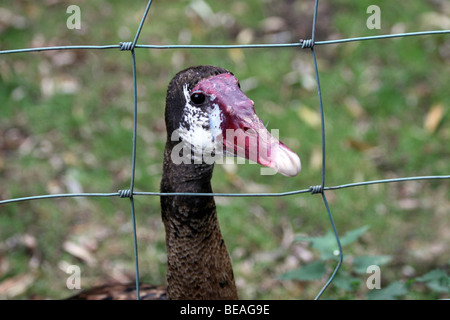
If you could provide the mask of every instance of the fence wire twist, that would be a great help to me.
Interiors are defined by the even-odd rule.
[[[230,45],[141,45],[137,44],[141,30],[151,7],[152,0],[149,0],[135,36],[133,42],[122,42],[117,45],[90,45],[58,46],[5,50],[0,51],[0,55],[5,54],[34,52],[54,50],[97,49],[118,49],[131,52],[132,60],[134,101],[133,118],[132,164],[130,188],[111,193],[79,193],[51,194],[1,200],[0,205],[24,201],[47,199],[75,197],[117,197],[130,199],[133,230],[133,237],[135,264],[136,298],[140,300],[139,283],[139,268],[134,196],[173,196],[177,195],[190,196],[246,197],[278,197],[295,195],[304,193],[321,194],[325,208],[327,212],[339,251],[339,260],[331,275],[314,300],[318,300],[334,279],[342,264],[344,255],[334,220],[324,191],[376,184],[406,182],[406,181],[425,180],[450,179],[450,175],[422,176],[366,181],[326,187],[325,182],[326,156],[324,109],[315,49],[316,45],[338,44],[357,41],[388,39],[401,37],[449,34],[450,30],[439,30],[392,34],[321,41],[315,41],[316,26],[319,0],[315,0],[312,27],[312,34],[310,39],[301,39],[296,43],[264,44]],[[137,119],[138,110],[137,105],[137,86],[135,48],[148,49],[229,49],[238,48],[242,49],[251,48],[287,48],[289,47],[297,47],[311,50],[314,66],[321,122],[322,168],[322,175],[321,184],[304,189],[275,193],[183,193],[139,192],[134,190],[136,159]]]

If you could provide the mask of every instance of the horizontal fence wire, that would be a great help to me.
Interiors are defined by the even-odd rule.
[[[121,198],[133,196],[203,196],[226,197],[283,197],[296,195],[306,193],[320,193],[321,185],[316,186],[312,186],[306,189],[302,189],[283,192],[238,193],[203,193],[181,192],[174,192],[170,193],[156,192],[133,191],[131,195],[130,190],[119,190],[118,192],[104,193],[75,193],[53,194],[41,195],[17,198],[0,200],[0,204],[4,204],[27,201],[61,198],[92,197],[119,197]],[[365,181],[325,187],[322,190],[327,191],[378,184],[396,183],[421,180],[435,180],[450,179],[450,175],[440,175],[436,176],[419,176],[378,180]]]
[[[288,48],[296,47],[303,48],[305,47],[305,40],[301,39],[299,42],[293,43],[261,44],[246,44],[224,45],[189,45],[185,44],[181,45],[174,44],[168,45],[153,45],[137,44],[132,48],[149,49],[157,49],[161,50],[168,49],[237,49]],[[433,30],[431,31],[401,33],[351,38],[338,39],[321,41],[315,41],[313,45],[322,45],[339,44],[351,42],[371,40],[377,40],[416,36],[420,36],[446,34],[450,33],[450,30]],[[123,44],[117,44],[113,45],[83,45],[61,46],[55,46],[32,48],[18,49],[4,50],[0,50],[0,54],[26,53],[43,51],[66,50],[94,50],[117,49],[123,48]]]
[[[334,279],[342,263],[344,256],[339,237],[327,199],[324,191],[365,186],[376,184],[397,183],[421,180],[435,180],[450,179],[450,175],[418,176],[357,182],[333,186],[325,186],[326,153],[324,120],[325,116],[320,85],[319,74],[314,47],[318,45],[324,45],[339,44],[358,41],[377,40],[406,37],[446,34],[450,34],[450,30],[438,30],[391,34],[320,41],[315,41],[315,34],[319,0],[315,0],[311,39],[301,39],[296,43],[261,44],[227,45],[155,45],[136,44],[153,0],[149,0],[136,33],[133,42],[123,42],[113,45],[90,45],[56,46],[5,50],[1,50],[0,54],[9,54],[26,53],[57,50],[94,50],[117,49],[131,52],[132,60],[134,104],[133,113],[132,165],[130,188],[109,193],[80,193],[50,194],[0,200],[0,205],[35,200],[81,197],[117,197],[130,199],[133,229],[133,236],[135,263],[136,291],[136,298],[140,300],[139,285],[139,270],[135,213],[133,196],[205,196],[228,197],[276,197],[291,196],[306,193],[321,194],[336,241],[339,251],[339,261],[328,280],[314,299],[319,299],[323,293]],[[322,174],[321,184],[304,189],[274,193],[185,193],[181,192],[169,193],[135,191],[134,187],[136,160],[137,118],[138,111],[137,104],[137,90],[135,49],[234,49],[237,48],[242,49],[275,48],[296,48],[311,49],[315,72],[321,118]]]

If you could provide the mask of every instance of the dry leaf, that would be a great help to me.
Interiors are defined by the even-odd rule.
[[[312,150],[309,163],[309,169],[312,170],[318,170],[322,168],[322,149],[319,147],[314,147]]]
[[[428,28],[436,28],[449,29],[450,27],[450,17],[444,13],[432,12],[428,12],[423,14],[422,14],[420,18],[422,26],[421,28],[425,29]]]
[[[348,139],[347,142],[350,147],[350,148],[354,149],[358,151],[362,151],[363,152],[373,148],[374,146],[370,144],[360,140],[352,139]]]
[[[284,19],[280,17],[273,16],[265,19],[261,23],[263,28],[266,33],[270,33],[277,32],[284,30],[287,28],[285,19]]]
[[[30,285],[34,282],[34,276],[27,274],[20,274],[10,278],[8,278],[0,283],[0,298],[12,298],[21,294],[25,292]]]
[[[236,37],[236,42],[239,44],[249,44],[253,42],[254,37],[254,33],[252,29],[248,28],[243,28]]]
[[[397,201],[397,204],[400,209],[405,210],[412,210],[416,209],[420,207],[420,201],[417,199],[407,198],[405,199],[401,199]]]
[[[319,113],[310,109],[309,108],[305,106],[301,106],[299,109],[297,115],[298,113],[299,118],[313,128],[317,128],[320,127],[321,122],[321,118]]]
[[[80,245],[70,241],[67,241],[63,243],[63,249],[70,254],[84,261],[89,265],[95,265],[97,261],[95,257],[91,254],[89,250],[84,247]]]
[[[352,96],[350,96],[345,99],[344,103],[347,109],[353,118],[358,119],[359,119],[365,115],[365,111],[362,107],[358,100],[354,97]]]
[[[425,118],[424,125],[425,130],[429,133],[433,133],[435,132],[443,117],[444,113],[444,107],[442,104],[438,104],[431,107],[427,114]]]
[[[25,17],[14,14],[13,12],[5,8],[0,8],[0,33],[1,33],[8,28],[11,27],[18,29],[22,29],[26,27],[27,23],[27,19]]]
[[[229,57],[232,59],[234,63],[241,63],[244,61],[245,55],[244,57],[244,53],[241,49],[235,48],[237,49],[229,49],[228,52]]]

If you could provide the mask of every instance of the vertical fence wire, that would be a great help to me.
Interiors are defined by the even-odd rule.
[[[153,0],[149,0],[146,7],[133,41],[129,42],[122,42],[117,45],[89,46],[67,46],[32,48],[5,50],[0,51],[0,55],[5,54],[55,50],[84,49],[109,49],[118,48],[122,51],[131,51],[133,79],[133,122],[130,188],[112,193],[76,193],[43,195],[1,200],[0,205],[15,202],[54,198],[77,197],[118,197],[130,199],[131,215],[133,230],[133,242],[135,265],[136,299],[140,299],[140,290],[138,250],[134,196],[168,196],[172,195],[201,196],[244,197],[277,197],[295,195],[309,192],[313,194],[320,193],[335,237],[339,253],[339,260],[333,272],[317,295],[315,299],[318,300],[334,279],[342,264],[344,255],[334,220],[324,191],[374,184],[399,182],[419,180],[450,179],[450,175],[406,177],[400,178],[358,182],[326,187],[325,183],[326,161],[325,116],[316,55],[315,46],[320,45],[343,43],[347,42],[393,38],[397,37],[420,36],[439,34],[449,34],[450,30],[440,30],[393,34],[322,41],[315,41],[319,0],[315,0],[312,27],[311,39],[302,39],[297,43],[267,44],[232,45],[137,45],[138,40]],[[312,186],[306,189],[275,193],[184,193],[138,192],[134,191],[136,163],[137,119],[138,115],[137,98],[137,77],[135,48],[160,49],[219,49],[242,48],[276,48],[295,47],[310,48],[314,66],[321,122],[322,171],[321,184],[316,186]]]
[[[321,126],[321,137],[322,159],[322,178],[320,187],[317,191],[321,194],[331,225],[335,237],[339,252],[339,260],[332,274],[314,299],[318,300],[329,285],[330,285],[341,266],[343,259],[343,252],[339,237],[329,205],[324,191],[326,170],[326,149],[325,128],[324,109],[322,95],[322,90],[321,90],[319,73],[316,55],[314,46],[315,42],[316,25],[317,21],[318,7],[319,0],[315,0],[314,12],[313,14],[312,33],[311,40],[305,42],[305,46],[302,46],[302,48],[310,47],[313,61],[315,74],[318,97]]]
[[[137,142],[137,116],[138,110],[137,103],[138,105],[137,96],[137,79],[136,60],[134,48],[137,42],[144,23],[150,9],[153,0],[149,0],[133,41],[131,44],[127,43],[121,43],[121,50],[130,50],[132,58],[133,84],[133,129],[132,152],[132,165],[130,187],[129,192],[125,192],[129,196],[131,208],[133,232],[133,243],[135,266],[136,299],[140,301],[140,288],[139,267],[138,248],[137,235],[136,220],[134,200],[133,194],[135,181]]]

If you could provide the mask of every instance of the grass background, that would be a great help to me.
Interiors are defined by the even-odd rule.
[[[131,59],[129,52],[115,50],[75,50],[5,55],[0,56],[0,199],[54,193],[79,192],[113,192],[128,188],[131,170],[132,107],[133,99]],[[438,35],[351,43],[316,47],[324,102],[327,150],[326,185],[335,185],[365,180],[412,176],[448,174],[450,129],[448,125],[450,41],[448,35]],[[279,192],[307,188],[321,183],[321,146],[318,102],[310,50],[282,49],[212,50],[136,50],[138,77],[138,126],[136,190],[157,192],[161,175],[165,130],[163,117],[166,86],[176,72],[191,65],[215,64],[232,70],[240,80],[244,91],[254,101],[257,112],[270,129],[279,129],[281,140],[300,155],[303,169],[298,177],[260,176],[258,165],[216,166],[212,185],[216,192]],[[19,299],[60,299],[74,294],[66,286],[66,266],[76,264],[82,269],[82,289],[109,281],[134,281],[134,264],[129,201],[117,198],[99,199],[86,198],[31,201],[0,206],[0,297]],[[448,270],[450,261],[449,181],[441,180],[379,185],[326,192],[340,235],[365,225],[371,228],[355,243],[345,248],[347,256],[386,254],[392,257],[391,262],[381,268],[383,288],[398,280],[406,282],[436,268]],[[313,281],[280,280],[280,276],[316,259],[318,254],[305,242],[294,242],[295,235],[316,236],[329,232],[330,224],[320,196],[302,195],[278,198],[216,198],[223,233],[232,257],[240,297],[247,299],[312,299],[328,278]],[[174,1],[154,1],[138,42],[142,44],[212,44],[296,42],[301,38],[310,38],[314,1]],[[133,40],[147,1],[20,1],[4,0],[0,8],[0,50],[59,45],[101,45]],[[340,0],[320,2],[316,40],[450,28],[450,7],[446,1],[411,0],[406,2]],[[165,238],[157,197],[136,197],[140,268],[142,281],[165,284]],[[449,297],[418,284],[400,297],[407,299],[431,299]],[[381,7],[381,30],[366,28],[367,7],[373,3]],[[368,290],[363,286],[351,294],[332,285],[324,297],[363,299]],[[66,8],[73,3],[81,8],[81,30],[68,30]],[[366,275],[358,275],[364,283]]]

